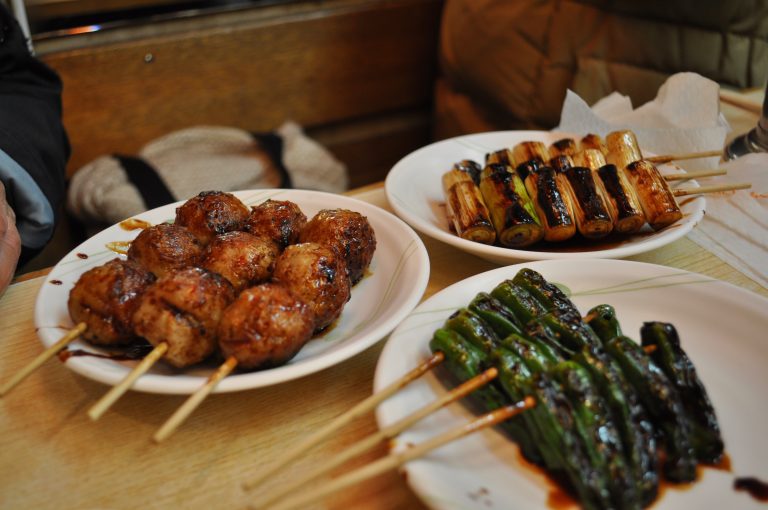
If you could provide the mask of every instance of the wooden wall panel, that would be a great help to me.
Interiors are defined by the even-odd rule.
[[[435,69],[437,37],[441,2],[436,0],[405,0],[401,1],[311,2],[314,8],[280,17],[271,17],[166,35],[147,37],[43,54],[44,60],[61,74],[64,85],[64,119],[74,148],[69,173],[101,154],[136,151],[148,141],[176,129],[202,124],[234,126],[250,130],[269,130],[290,118],[309,128],[417,108],[430,109]]]

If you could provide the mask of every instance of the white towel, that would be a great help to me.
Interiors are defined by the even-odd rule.
[[[206,190],[230,191],[280,187],[283,176],[278,163],[268,149],[250,133],[237,128],[214,126],[197,126],[168,134],[149,143],[136,155],[153,168],[175,200],[184,200]],[[130,179],[119,159],[110,154],[95,159],[77,171],[71,180],[68,191],[67,210],[90,227],[103,227],[145,211],[147,207],[141,193]],[[346,167],[321,145],[307,137],[299,125],[287,121],[274,132],[282,143],[282,152],[278,157],[289,176],[294,188],[339,192],[347,190],[348,180]]]

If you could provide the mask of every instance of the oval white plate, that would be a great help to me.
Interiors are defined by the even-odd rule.
[[[705,276],[646,263],[616,260],[536,261],[497,269],[464,280],[432,296],[413,311],[393,332],[380,357],[374,382],[377,390],[395,380],[430,355],[428,343],[433,333],[455,309],[466,305],[480,291],[488,291],[523,267],[534,268],[551,281],[567,287],[575,304],[583,313],[596,304],[607,303],[615,306],[625,334],[637,339],[643,321],[660,320],[675,324],[684,347],[693,360],[715,406],[733,473],[705,467],[700,480],[684,490],[667,489],[654,505],[654,509],[685,508],[739,508],[759,506],[751,497],[732,488],[734,476],[754,476],[768,481],[768,441],[764,441],[768,412],[764,390],[768,387],[768,313],[768,299]],[[408,483],[429,507],[443,509],[545,509],[553,485],[541,472],[524,464],[515,444],[495,430],[487,430],[449,444],[406,466]],[[380,405],[377,411],[378,426],[383,428],[447,392],[445,387],[431,372]],[[452,404],[400,435],[396,442],[398,451],[472,419],[473,415],[462,404]]]
[[[375,230],[377,246],[368,274],[353,288],[351,300],[347,303],[340,318],[329,332],[312,340],[286,365],[266,370],[232,375],[222,381],[215,391],[226,392],[266,386],[310,374],[340,362],[362,351],[387,335],[418,303],[426,287],[429,275],[429,260],[425,247],[416,233],[397,217],[377,207],[353,198],[327,193],[302,190],[253,190],[234,193],[248,206],[255,205],[269,198],[294,201],[309,218],[323,208],[345,208],[356,211],[366,216]],[[109,241],[130,241],[139,231],[127,231],[116,224],[84,242],[60,261],[46,278],[36,301],[35,321],[39,337],[46,346],[50,346],[63,335],[63,327],[73,326],[66,307],[69,291],[82,273],[117,256],[105,247]],[[151,371],[136,382],[133,389],[147,392],[177,394],[190,393],[200,387],[214,367],[208,366],[177,372],[158,362]],[[69,358],[66,363],[69,368],[89,378],[112,385],[118,382],[127,374],[134,363],[84,356]],[[172,220],[179,202],[149,211],[135,217],[155,224]],[[100,350],[77,341],[71,347],[96,351]]]
[[[612,235],[602,240],[588,240],[577,238],[561,243],[538,243],[526,249],[515,249],[486,245],[462,239],[450,231],[444,205],[445,200],[440,177],[455,163],[463,159],[470,159],[482,163],[487,152],[498,150],[528,140],[538,140],[548,144],[570,135],[563,133],[536,131],[505,131],[468,135],[437,142],[417,150],[400,160],[388,173],[385,183],[386,195],[395,212],[417,230],[433,238],[496,263],[507,264],[525,260],[588,258],[622,258],[655,249],[682,237],[692,229],[703,217],[705,202],[703,197],[679,199],[684,216],[682,220],[655,233],[647,224],[639,233],[632,235]],[[659,166],[661,173],[680,170],[669,165]],[[693,187],[698,185],[691,181],[685,187]]]

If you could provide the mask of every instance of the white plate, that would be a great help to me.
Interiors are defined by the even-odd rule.
[[[377,391],[405,373],[429,355],[428,343],[432,334],[454,310],[467,304],[480,291],[488,291],[525,266],[539,271],[549,280],[567,287],[581,312],[603,302],[615,306],[625,334],[637,339],[643,321],[660,320],[675,324],[684,347],[693,360],[715,406],[733,472],[704,468],[700,480],[683,491],[670,486],[655,504],[654,509],[689,508],[757,508],[757,501],[731,487],[735,476],[755,476],[768,481],[768,443],[765,439],[768,408],[765,392],[768,387],[768,313],[768,299],[708,277],[662,266],[619,260],[536,261],[497,269],[464,280],[432,296],[413,311],[391,335],[380,357],[374,382]],[[487,430],[442,447],[407,465],[407,481],[428,506],[438,509],[545,509],[554,485],[538,470],[524,465],[516,445],[494,430]],[[377,413],[378,425],[383,428],[447,392],[445,387],[431,372],[379,406]],[[398,451],[471,419],[473,415],[460,404],[452,404],[400,435],[396,442]]]
[[[377,247],[368,274],[353,288],[351,300],[347,303],[340,318],[330,331],[311,341],[286,365],[266,370],[232,375],[222,381],[215,391],[226,392],[266,386],[310,374],[340,362],[360,352],[386,336],[418,303],[426,287],[429,275],[429,261],[425,247],[416,233],[397,217],[375,206],[352,198],[327,193],[299,190],[254,190],[234,193],[248,206],[255,205],[269,198],[294,201],[309,218],[323,208],[345,208],[356,211],[367,217],[374,229],[377,239]],[[48,276],[37,298],[35,312],[35,321],[39,337],[46,346],[53,344],[63,333],[62,326],[71,327],[72,322],[66,309],[69,291],[82,273],[117,256],[105,247],[107,242],[132,240],[139,231],[126,231],[118,223],[84,242],[60,261]],[[212,370],[210,366],[177,372],[158,362],[152,370],[137,381],[133,389],[146,392],[182,394],[190,393],[200,387]],[[120,381],[134,364],[86,356],[69,358],[66,363],[69,368],[89,378],[112,385]],[[155,224],[172,220],[179,202],[146,212],[135,217]],[[99,351],[93,347],[78,343],[71,347]]]
[[[486,153],[515,145],[521,141],[536,140],[549,144],[570,135],[565,133],[534,131],[503,131],[469,135],[437,142],[417,150],[400,160],[390,171],[385,182],[386,195],[395,212],[417,230],[431,237],[496,263],[507,264],[527,260],[587,258],[622,258],[655,249],[682,237],[692,229],[703,217],[705,202],[703,197],[679,199],[684,217],[678,222],[657,232],[652,231],[648,225],[635,235],[611,235],[602,240],[588,240],[577,238],[561,243],[538,243],[522,250],[487,245],[462,239],[450,231],[445,209],[441,177],[455,163],[463,159],[470,159],[482,163]],[[663,173],[681,170],[669,165],[662,165],[658,168]],[[698,186],[694,181],[689,181],[685,187]]]

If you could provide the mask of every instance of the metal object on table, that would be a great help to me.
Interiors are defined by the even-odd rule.
[[[736,138],[725,147],[724,159],[731,160],[750,153],[768,152],[768,85],[767,83],[763,104],[761,116],[756,127],[744,134]]]

